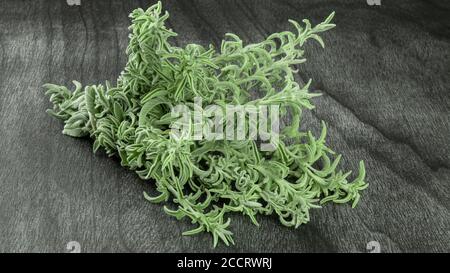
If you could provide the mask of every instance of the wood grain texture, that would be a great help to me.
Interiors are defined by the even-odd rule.
[[[143,190],[154,191],[153,184],[142,181],[133,173],[122,168],[117,160],[92,152],[91,141],[71,138],[61,134],[62,123],[48,116],[45,111],[50,105],[41,85],[48,82],[69,85],[73,79],[89,84],[115,80],[126,62],[125,48],[128,42],[128,15],[134,8],[150,6],[147,1],[81,1],[81,6],[68,6],[64,0],[1,0],[0,9],[0,252],[65,252],[67,241],[79,241],[84,252],[366,252],[366,243],[373,240],[380,242],[382,252],[450,252],[450,76],[450,5],[440,1],[382,1],[382,6],[368,6],[364,0],[346,1],[255,1],[165,1],[164,6],[170,13],[169,26],[179,33],[175,43],[182,45],[189,43],[218,44],[226,32],[234,32],[248,42],[261,40],[270,33],[289,28],[287,20],[309,18],[316,24],[335,9],[337,28],[324,34],[325,50],[312,42],[306,46],[307,62],[300,67],[299,80],[313,79],[313,87],[324,94],[315,100],[316,109],[305,114],[301,128],[318,132],[321,119],[329,124],[328,144],[344,156],[342,168],[356,170],[360,159],[366,162],[367,180],[370,184],[356,210],[344,205],[328,205],[312,212],[312,222],[295,230],[281,226],[275,217],[260,217],[261,228],[254,227],[248,219],[238,215],[233,216],[232,229],[235,234],[236,246],[212,248],[210,235],[204,234],[193,237],[182,237],[181,232],[192,227],[187,221],[178,221],[164,213],[161,205],[147,203],[142,196]]]

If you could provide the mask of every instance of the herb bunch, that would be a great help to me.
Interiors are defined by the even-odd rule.
[[[179,219],[188,218],[197,226],[182,235],[192,235],[206,231],[212,234],[214,247],[221,240],[227,245],[233,242],[228,212],[239,212],[249,217],[254,224],[258,226],[257,215],[276,214],[281,224],[296,228],[310,220],[309,210],[327,202],[342,203],[352,202],[353,208],[360,199],[360,191],[366,188],[364,163],[360,162],[359,176],[350,183],[347,179],[351,172],[344,172],[337,169],[340,158],[325,144],[326,128],[324,122],[321,135],[317,138],[310,132],[299,132],[301,109],[313,109],[310,99],[318,95],[308,92],[310,82],[302,87],[295,80],[293,66],[304,62],[302,46],[310,39],[316,40],[323,47],[324,43],[318,34],[335,27],[331,22],[334,12],[322,23],[312,27],[308,20],[303,20],[303,25],[291,20],[296,32],[286,31],[272,34],[260,43],[244,45],[241,39],[235,34],[227,34],[218,50],[211,45],[207,48],[196,44],[188,44],[183,48],[172,45],[169,40],[177,34],[164,25],[170,14],[162,12],[162,6],[160,1],[146,10],[136,9],[131,14],[132,21],[129,45],[127,49],[128,61],[115,86],[111,84],[84,86],[74,80],[75,90],[71,91],[63,86],[48,84],[44,86],[54,107],[47,112],[64,121],[64,134],[75,137],[89,136],[94,139],[94,152],[101,148],[109,155],[120,157],[122,165],[136,172],[142,179],[154,181],[159,195],[153,198],[144,192],[144,198],[154,203],[173,201],[175,208],[163,207],[166,213]],[[173,106],[180,103],[192,106],[194,97],[201,97],[206,104],[224,105],[230,103],[241,105],[279,105],[283,115],[290,113],[292,117],[290,125],[285,127],[276,150],[272,152],[261,152],[254,140],[178,140],[170,137],[170,126],[173,121],[169,113]],[[261,98],[252,99],[251,93],[256,89]]]

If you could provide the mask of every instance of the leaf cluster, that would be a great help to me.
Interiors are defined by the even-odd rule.
[[[299,126],[302,109],[313,109],[310,99],[319,94],[308,93],[309,83],[301,87],[294,79],[294,66],[303,63],[303,44],[312,39],[325,46],[319,34],[334,27],[332,23],[333,13],[323,22],[313,27],[307,19],[302,25],[290,19],[295,31],[276,32],[260,43],[244,45],[243,41],[235,34],[227,34],[219,48],[190,44],[183,47],[177,47],[170,43],[170,38],[178,35],[164,25],[170,15],[163,13],[160,2],[146,10],[136,9],[131,13],[130,40],[127,50],[128,61],[115,86],[111,84],[84,86],[75,81],[75,90],[71,91],[63,86],[48,84],[44,85],[54,107],[47,112],[65,122],[63,133],[75,137],[89,136],[94,139],[94,151],[102,148],[110,155],[119,157],[123,166],[135,171],[142,179],[154,181],[160,195],[153,197],[144,192],[145,199],[156,203],[172,201],[176,206],[164,206],[166,213],[179,219],[187,218],[197,227],[182,234],[190,236],[204,231],[212,234],[214,247],[220,240],[227,245],[233,242],[229,213],[238,212],[248,216],[254,224],[258,225],[257,216],[275,214],[283,225],[295,228],[310,221],[310,210],[327,202],[342,203],[351,202],[354,207],[360,199],[360,191],[366,188],[364,163],[360,163],[359,175],[352,182],[348,181],[349,173],[337,169],[340,158],[325,144],[326,130],[325,123],[320,137],[314,137],[311,132],[299,132]],[[275,151],[262,153],[254,140],[237,141],[223,140],[175,140],[170,137],[171,109],[177,104],[193,105],[194,97],[201,97],[205,104],[270,105],[279,105],[283,115],[292,114],[291,124],[285,128]],[[256,90],[260,98],[253,99],[252,93]]]

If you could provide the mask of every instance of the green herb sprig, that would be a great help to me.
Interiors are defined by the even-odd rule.
[[[272,34],[260,43],[244,45],[243,41],[235,34],[227,34],[219,49],[211,45],[207,48],[196,44],[188,44],[183,48],[172,45],[169,40],[177,34],[164,25],[170,14],[162,12],[162,6],[160,2],[146,10],[136,9],[131,13],[130,42],[127,49],[128,61],[115,86],[110,84],[85,86],[75,81],[75,90],[71,91],[63,86],[48,84],[44,86],[54,107],[48,113],[64,121],[64,134],[75,137],[89,136],[94,139],[94,151],[103,148],[108,155],[121,157],[121,165],[135,171],[142,179],[154,181],[159,195],[153,198],[144,192],[145,199],[156,203],[172,201],[176,208],[163,207],[166,213],[179,219],[188,218],[197,227],[182,234],[192,235],[206,231],[212,234],[214,247],[221,240],[227,245],[234,243],[230,226],[229,212],[239,212],[249,217],[254,224],[258,226],[257,215],[277,215],[281,224],[296,228],[310,220],[309,210],[327,202],[341,203],[352,202],[353,208],[360,199],[360,191],[366,188],[364,163],[360,162],[359,175],[351,184],[347,179],[350,174],[336,169],[340,159],[325,143],[326,129],[324,122],[321,135],[317,138],[310,132],[299,132],[299,126],[302,109],[313,109],[310,99],[318,95],[308,91],[310,81],[304,87],[295,82],[293,66],[304,62],[302,46],[309,40],[314,39],[324,48],[324,43],[319,34],[336,26],[331,23],[334,12],[322,23],[312,27],[308,20],[303,20],[303,25],[291,20],[296,32],[286,31]],[[283,130],[282,139],[274,152],[263,152],[259,150],[255,141],[205,140],[176,140],[170,137],[170,111],[174,105],[181,103],[192,105],[194,97],[201,97],[206,105],[212,104],[223,105],[230,103],[241,105],[279,105],[283,115],[292,114],[291,124]],[[260,98],[252,99],[251,92],[258,90]]]

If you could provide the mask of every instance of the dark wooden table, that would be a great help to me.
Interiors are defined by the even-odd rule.
[[[180,35],[176,40],[179,46],[187,43],[218,44],[225,32],[235,32],[248,42],[261,40],[270,33],[287,29],[289,18],[300,20],[306,17],[317,23],[335,9],[337,28],[323,35],[327,46],[324,50],[312,42],[306,46],[308,63],[301,65],[300,77],[313,79],[313,88],[325,95],[314,100],[317,109],[305,114],[302,127],[317,132],[323,119],[329,124],[328,144],[344,156],[342,167],[356,170],[359,159],[366,161],[367,180],[370,184],[357,208],[353,209],[346,205],[327,205],[322,209],[312,211],[312,222],[295,230],[281,226],[275,217],[260,217],[261,227],[257,228],[247,219],[235,214],[233,221],[236,245],[228,248],[222,245],[213,250],[209,234],[182,238],[181,232],[192,227],[190,223],[167,216],[161,206],[144,201],[142,191],[154,191],[154,186],[121,167],[118,160],[109,158],[102,153],[92,154],[92,142],[61,135],[62,123],[44,113],[50,105],[41,85],[47,82],[69,85],[74,78],[85,84],[102,83],[106,80],[115,81],[126,61],[125,49],[128,42],[128,15],[135,7],[149,7],[147,1],[81,1],[81,6],[70,6],[63,0],[1,0],[0,8],[0,252],[66,252],[67,242],[79,241],[82,252],[150,252],[216,251],[225,252],[367,252],[366,247],[369,241],[378,241],[382,252],[450,251],[450,21],[450,5],[440,1],[382,1],[380,6],[369,6],[365,0],[345,1],[167,1],[163,5],[172,14],[168,24]]]

